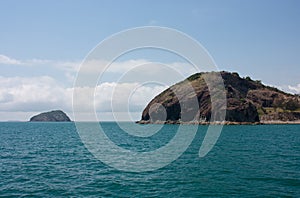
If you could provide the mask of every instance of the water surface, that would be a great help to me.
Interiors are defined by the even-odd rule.
[[[107,166],[97,159],[85,148],[76,131],[74,123],[9,123],[1,122],[0,127],[0,196],[37,196],[41,197],[68,196],[123,197],[198,197],[202,196],[215,197],[244,197],[263,196],[276,197],[281,196],[300,197],[300,125],[269,125],[247,126],[224,126],[223,131],[215,147],[203,158],[198,158],[198,152],[207,126],[200,126],[195,139],[185,153],[178,159],[164,168],[150,172],[137,173],[123,172]],[[102,123],[102,127],[109,131],[108,136],[120,146],[140,152],[154,150],[167,143],[174,136],[178,125],[165,125],[160,132],[149,138],[141,138],[133,137],[125,133],[114,123]]]

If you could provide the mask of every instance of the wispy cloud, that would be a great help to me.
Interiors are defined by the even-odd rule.
[[[17,60],[1,54],[3,60],[2,64],[6,65],[9,63],[11,67],[4,68],[13,72],[18,71],[18,67],[25,67],[28,74],[43,73],[57,79],[57,74],[59,73],[60,78],[67,83],[73,83],[79,70],[86,75],[98,73],[100,68],[106,68],[103,76],[105,80],[110,82],[117,81],[125,75],[126,79],[131,82],[142,82],[146,79],[162,80],[165,83],[170,85],[198,71],[190,64],[186,62],[181,62],[159,63],[143,59],[134,59],[121,61],[109,62],[105,60],[87,60],[82,65],[82,61],[76,60],[71,61],[41,59]],[[170,74],[170,72],[174,75],[169,75],[166,79],[166,73]],[[61,78],[63,74],[64,78]],[[175,76],[178,77],[174,79]],[[19,75],[23,75],[23,73]]]
[[[55,60],[45,59],[38,59],[36,58],[23,60],[17,59],[1,54],[0,55],[0,64],[5,65],[10,65],[29,66],[37,66],[50,65],[54,66],[58,68],[70,69],[74,70],[78,68],[80,64],[80,62],[78,61],[64,61],[58,60],[60,61]]]
[[[0,64],[14,65],[18,65],[23,64],[18,60],[14,59],[4,55],[0,54]]]
[[[107,67],[106,72],[111,73],[122,73],[127,72],[132,69],[145,65],[163,65],[167,66],[171,69],[174,69],[184,74],[193,72],[195,71],[189,63],[183,62],[158,63],[143,59],[134,59],[122,61],[108,62],[110,61],[93,59],[94,60],[87,60],[84,64],[85,68],[85,72],[89,72],[93,73],[98,70],[99,67]],[[68,60],[65,61],[61,60],[39,59],[18,60],[4,55],[0,55],[0,64],[7,65],[30,66],[36,66],[34,67],[42,66],[46,66],[51,67],[69,72],[78,72],[82,64],[82,60],[76,60],[72,61]]]

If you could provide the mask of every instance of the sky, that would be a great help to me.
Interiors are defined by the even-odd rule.
[[[144,26],[160,26],[176,29],[190,36],[202,44],[212,57],[220,70],[235,71],[242,76],[250,76],[254,79],[259,79],[264,83],[292,93],[300,93],[300,0],[253,0],[249,1],[233,0],[191,0],[185,1],[167,0],[137,1],[133,0],[123,1],[111,0],[107,1],[79,0],[44,1],[32,0],[23,1],[17,0],[1,0],[0,5],[0,22],[1,26],[0,39],[0,121],[15,120],[27,120],[33,115],[39,112],[55,109],[63,109],[72,119],[72,94],[74,82],[81,63],[90,51],[100,42],[114,34],[127,29]],[[176,68],[187,76],[193,73],[181,59],[169,53],[155,50],[142,50],[125,56],[117,60],[97,87],[95,106],[101,120],[114,120],[111,112],[112,94],[115,105],[114,111],[121,115],[125,113],[123,107],[127,106],[134,121],[140,118],[141,112],[147,103],[157,94],[176,81],[175,79],[163,84],[141,85],[139,81],[133,82],[119,82],[120,76],[133,68],[134,65],[148,64],[148,69],[156,68],[153,62],[161,62]],[[164,75],[169,72],[157,66],[157,75]],[[83,109],[82,120],[89,120],[89,115],[85,115]],[[124,101],[124,95],[129,97]],[[82,103],[89,104],[89,100]]]

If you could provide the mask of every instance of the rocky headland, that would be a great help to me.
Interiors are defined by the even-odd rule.
[[[273,124],[300,123],[300,96],[286,93],[274,87],[267,86],[257,80],[253,80],[249,77],[240,77],[238,73],[233,73],[224,71],[220,73],[223,80],[226,94],[226,112],[225,121],[214,120],[213,124]],[[192,124],[212,124],[211,117],[212,108],[210,92],[205,79],[214,78],[215,72],[205,72],[194,74],[185,80],[174,85],[164,91],[158,95],[147,105],[142,114],[142,119],[136,123],[145,124],[153,123],[164,124],[177,124],[181,123]],[[188,111],[193,112],[193,110],[181,106],[182,101],[188,105],[189,99],[196,96],[199,105],[199,109],[191,114],[190,118],[182,120],[181,115]],[[186,90],[187,84],[192,85],[194,91],[191,93],[187,93],[179,100],[173,90]],[[225,110],[220,108],[219,111]]]
[[[56,110],[52,111],[41,113],[30,118],[30,122],[69,122],[71,121],[69,117],[63,111],[59,110]]]

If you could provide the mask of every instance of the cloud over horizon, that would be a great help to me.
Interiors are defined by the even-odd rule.
[[[66,87],[62,84],[59,83],[54,79],[48,76],[42,76],[40,77],[31,78],[13,77],[0,77],[0,108],[1,116],[0,120],[20,120],[17,118],[9,117],[9,116],[23,112],[40,112],[55,109],[61,109],[67,112],[72,112],[72,101],[73,87]],[[85,113],[87,108],[95,104],[95,110],[98,112],[118,112],[123,113],[128,111],[128,107],[131,112],[140,114],[147,103],[156,95],[165,89],[167,87],[158,85],[154,86],[144,86],[137,83],[127,83],[105,82],[98,85],[94,88],[81,88],[84,89],[92,89],[95,93],[95,101],[89,101],[82,93],[82,98],[80,98],[82,104],[81,113]],[[3,112],[7,112],[7,118]],[[23,120],[26,118],[21,118],[19,119]]]
[[[73,84],[81,63],[80,61],[65,61],[34,59],[26,60],[20,60],[4,55],[0,55],[0,67],[3,71],[0,75],[0,120],[24,120],[33,112],[37,112],[46,111],[54,109],[61,109],[67,112],[72,112],[72,104]],[[119,113],[127,113],[128,109],[137,116],[140,115],[143,109],[151,99],[169,86],[183,79],[197,71],[189,64],[184,62],[158,63],[142,59],[133,59],[123,61],[113,62],[104,73],[101,80],[96,87],[82,89],[95,89],[95,110],[104,114],[109,114],[112,110]],[[108,61],[98,60],[93,60],[87,63],[87,73],[95,73],[100,65],[108,65]],[[290,85],[280,86],[282,90],[296,94],[300,94],[300,84],[296,85]],[[94,105],[92,100],[88,102],[84,96],[79,100],[82,100],[82,114],[86,111],[84,106]],[[108,118],[114,118],[110,114]],[[10,73],[12,75],[5,75]]]

